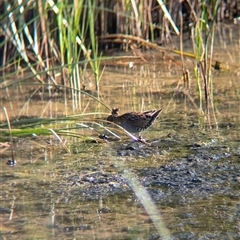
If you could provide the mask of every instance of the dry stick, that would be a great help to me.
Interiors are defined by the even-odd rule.
[[[10,137],[11,147],[12,160],[14,160],[13,147],[12,135],[11,131],[11,127],[7,111],[5,107],[3,107],[4,114],[5,114],[8,126],[9,132]]]
[[[190,89],[190,85],[189,74],[188,70],[186,70],[184,66],[183,49],[183,20],[181,11],[179,11],[180,17],[180,49],[181,57],[182,67],[182,71],[183,77],[182,77],[184,85],[184,93],[186,97],[186,86],[188,91]],[[195,107],[197,108],[197,107],[193,99],[189,94],[187,91],[187,95],[190,99]]]
[[[143,61],[143,62],[147,63],[147,61],[143,56],[143,55],[136,47],[136,46],[131,43],[129,44],[132,51],[135,56],[139,56]]]
[[[168,52],[166,51],[171,52],[176,54],[180,54],[180,51],[167,49],[163,47],[161,47],[154,43],[152,43],[141,38],[130,35],[120,34],[112,34],[110,35],[106,35],[101,37],[101,39],[110,39],[115,38],[126,39],[134,41],[139,42],[144,46],[144,45],[150,47],[159,51]],[[195,56],[193,54],[189,53],[181,53],[185,56],[195,58]],[[176,61],[172,56],[166,54],[166,56],[170,59],[175,63],[179,65]]]
[[[13,199],[11,203],[11,209],[10,207],[11,211],[10,209],[9,221],[11,221],[12,220],[15,207],[15,199],[16,199],[15,195],[13,195]]]
[[[148,10],[147,1],[143,1],[143,10],[144,8],[143,15],[143,37],[147,39],[149,39],[149,28],[147,26],[147,16]]]
[[[91,127],[86,124],[82,123],[76,123],[76,126],[80,126],[85,127],[91,130],[96,132],[101,135],[102,133],[95,129],[96,128]],[[120,137],[111,131],[107,128],[95,122],[91,122],[91,124],[94,124],[104,129],[114,136],[119,139],[121,139]],[[88,123],[87,121],[86,123]]]
[[[157,44],[153,43],[141,38],[135,36],[122,34],[108,34],[110,35],[105,35],[100,37],[100,39],[123,39],[122,42],[126,39],[134,41],[139,42],[144,46],[144,45],[157,50],[160,51],[164,52],[166,57],[168,57],[171,61],[175,63],[176,65],[181,66],[181,64],[177,61],[170,55],[165,53],[168,52],[169,52],[180,55],[182,54],[183,56],[195,59],[196,57],[194,54],[186,52],[182,52],[178,50],[174,50],[168,49],[164,47],[158,46]]]
[[[150,37],[151,41],[154,37],[152,36],[154,35],[153,32],[153,26],[152,21],[153,23],[151,12],[152,0],[149,0],[149,4],[147,8],[148,22],[152,24],[149,25],[151,30],[149,31],[151,31],[150,35],[151,33],[151,39]],[[149,40],[149,35],[148,38]]]
[[[183,54],[183,35],[182,37],[183,31],[183,21],[181,11],[179,11],[180,17],[180,49],[181,57],[182,67],[182,71],[183,77],[185,72],[184,65],[184,60],[182,52]],[[185,81],[184,81],[184,85],[185,85]],[[186,79],[182,79],[184,80],[185,80]]]
[[[206,75],[206,71],[207,73],[206,68],[205,70],[201,61],[199,62],[201,69],[204,82],[204,88],[205,96],[206,106],[207,112],[209,115],[209,100],[208,85],[208,81]]]
[[[53,129],[49,129],[49,132],[50,130],[53,134],[59,141],[66,150],[67,152],[71,154],[70,150],[65,146],[63,141],[62,140],[60,136],[59,138],[59,136]]]

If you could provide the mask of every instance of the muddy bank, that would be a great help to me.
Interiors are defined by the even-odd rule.
[[[184,150],[187,154],[178,158],[175,157],[168,163],[159,167],[147,167],[135,171],[144,187],[147,187],[154,201],[165,203],[171,201],[171,194],[179,195],[181,201],[184,194],[186,198],[186,202],[191,200],[208,197],[214,194],[223,194],[238,198],[240,197],[240,165],[238,160],[240,159],[240,147],[229,147],[221,143],[213,141],[210,145],[201,145],[197,142],[190,145],[186,145]],[[95,195],[102,195],[119,193],[123,193],[129,190],[128,183],[121,175],[121,171],[116,168],[118,161],[131,161],[131,158],[144,158],[154,154],[161,157],[162,151],[170,151],[163,148],[164,144],[168,146],[174,146],[178,142],[166,140],[162,140],[158,143],[162,146],[152,147],[137,143],[132,145],[126,144],[114,146],[116,153],[116,165],[112,164],[113,173],[101,171],[96,167],[89,167],[83,170],[84,174],[74,174],[65,178],[65,181],[69,184],[75,185],[74,190],[89,197]]]
[[[100,162],[101,167],[91,166],[82,169],[82,173],[69,173],[65,175],[55,193],[59,194],[58,203],[71,201],[71,196],[79,196],[79,198],[89,201],[95,201],[101,199],[109,199],[109,197],[128,198],[135,195],[129,185],[127,180],[123,177],[123,171],[128,171],[128,169],[119,169],[118,161],[122,161],[126,166],[137,159],[148,159],[151,154],[160,159],[163,154],[167,154],[174,153],[175,156],[170,160],[155,167],[149,167],[137,168],[133,171],[144,188],[146,188],[153,200],[160,209],[172,209],[172,214],[176,219],[168,226],[174,239],[198,239],[202,236],[205,240],[214,238],[223,239],[230,236],[234,239],[240,238],[239,232],[237,229],[240,225],[240,206],[239,202],[240,196],[240,148],[236,142],[209,140],[208,144],[192,143],[190,138],[183,141],[184,135],[178,137],[161,139],[152,142],[153,146],[148,146],[144,144],[134,143],[129,145],[129,142],[116,143],[111,146],[115,160],[108,170],[103,170],[107,163],[105,159]],[[103,214],[112,213],[116,212],[111,205],[106,205],[98,210]],[[146,234],[147,239],[159,239],[158,235],[153,229],[150,234]],[[105,158],[110,154],[105,152],[101,158]],[[135,204],[141,207],[141,203],[136,199]]]

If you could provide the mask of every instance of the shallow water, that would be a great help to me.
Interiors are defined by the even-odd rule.
[[[122,137],[121,141],[114,140],[104,141],[100,139],[97,144],[98,132],[83,128],[75,131],[94,137],[93,141],[86,141],[73,137],[67,137],[67,147],[71,150],[71,154],[53,137],[31,137],[14,139],[14,154],[17,164],[11,167],[5,163],[12,157],[9,144],[1,145],[1,234],[4,239],[55,239],[159,239],[158,231],[130,186],[130,179],[126,179],[125,171],[130,170],[149,194],[160,212],[166,226],[174,239],[240,239],[240,136],[239,69],[232,67],[232,71],[213,71],[215,119],[212,113],[208,119],[199,111],[199,99],[195,80],[192,75],[191,91],[185,92],[179,67],[165,63],[157,65],[136,66],[132,69],[113,67],[106,68],[100,87],[100,98],[108,106],[120,108],[122,113],[129,111],[140,111],[155,108],[164,108],[159,120],[142,135],[151,145],[132,143],[129,137],[113,128]],[[23,108],[24,104],[29,96],[29,88],[15,86],[8,91],[1,90],[1,105],[6,107],[10,118],[18,116],[21,110],[21,115],[59,117],[66,112],[66,106],[61,99],[55,99],[50,102],[36,98]],[[94,116],[87,116],[85,120],[105,118],[109,111],[86,96],[82,96],[82,109],[78,112],[103,112]],[[239,56],[234,55],[234,44],[227,49],[229,65],[239,63]],[[216,55],[220,61],[226,56],[219,50]],[[95,93],[90,81],[86,84],[88,89]],[[72,111],[71,100],[67,106],[68,114]],[[53,142],[51,146],[44,150],[47,141]],[[5,116],[0,112],[0,119],[5,121]],[[102,133],[110,134],[101,129],[97,129]],[[57,128],[58,124],[53,123],[52,128]],[[11,100],[7,99],[7,94],[11,95]],[[218,128],[213,124],[217,122]]]

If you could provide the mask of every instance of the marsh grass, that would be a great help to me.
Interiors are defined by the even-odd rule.
[[[74,111],[82,108],[81,90],[84,85],[85,80],[89,78],[89,68],[94,78],[95,88],[100,97],[99,85],[105,68],[116,56],[106,58],[103,54],[103,50],[118,44],[118,48],[123,47],[141,60],[140,64],[149,63],[141,50],[148,49],[154,49],[167,56],[169,60],[174,61],[173,55],[177,54],[181,56],[183,75],[185,75],[184,58],[195,59],[194,73],[198,85],[199,101],[199,110],[208,115],[214,112],[211,68],[213,60],[213,52],[215,28],[216,23],[224,19],[223,10],[230,10],[219,1],[204,2],[190,1],[176,2],[167,0],[164,4],[162,0],[152,1],[124,1],[120,2],[83,0],[70,2],[66,0],[60,2],[41,1],[20,4],[16,2],[7,1],[2,5],[4,13],[1,17],[1,27],[4,38],[2,45],[4,49],[3,52],[2,85],[9,85],[5,79],[20,72],[24,75],[26,71],[31,71],[33,81],[37,81],[41,84],[49,84],[48,90],[49,98],[53,94],[51,90],[53,84],[56,88],[61,85],[70,87],[72,98],[71,104]],[[191,25],[193,52],[187,53],[183,51],[181,34],[180,38],[180,50],[174,50],[164,47],[160,47],[157,43],[171,42],[174,36],[179,36],[179,27],[182,33],[187,25]],[[65,102],[67,106],[67,97],[65,92]],[[206,103],[203,111],[203,99]],[[60,82],[56,81],[59,74]],[[125,59],[123,55],[123,61],[130,61]]]
[[[13,129],[11,126],[9,119],[7,115],[7,111],[4,107],[4,111],[6,116],[7,122],[0,124],[1,134],[0,141],[5,142],[10,140],[10,144],[12,155],[12,160],[14,160],[14,155],[13,146],[15,141],[21,141],[21,139],[38,148],[44,149],[46,151],[58,151],[62,149],[66,152],[71,155],[72,138],[78,139],[78,142],[86,142],[96,143],[105,142],[104,138],[100,137],[107,128],[103,125],[100,120],[94,119],[92,117],[103,113],[86,114],[82,114],[65,117],[57,118],[46,118],[24,119],[12,122]],[[85,129],[90,129],[92,133],[85,131]],[[2,153],[9,148],[6,148],[0,152]],[[85,119],[89,118],[89,120]]]
[[[213,53],[215,33],[215,26],[217,21],[217,17],[220,1],[212,1],[211,10],[211,14],[208,5],[204,2],[202,2],[201,7],[201,11],[197,12],[190,5],[192,13],[195,19],[195,26],[193,30],[192,35],[193,47],[196,61],[194,71],[195,77],[197,81],[199,96],[199,107],[200,111],[203,111],[203,97],[205,101],[205,115],[209,124],[213,122],[217,125],[215,114],[213,94],[213,82],[212,69]],[[209,119],[213,117],[213,121]]]

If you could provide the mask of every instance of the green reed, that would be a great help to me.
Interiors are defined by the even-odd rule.
[[[200,109],[204,108],[203,107],[203,94],[204,92],[205,106],[206,112],[208,116],[210,109],[210,105],[213,111],[213,81],[211,69],[212,63],[214,43],[215,29],[216,20],[217,14],[217,9],[219,4],[219,0],[211,1],[212,5],[210,6],[204,1],[202,1],[201,6],[201,10],[198,15],[194,10],[193,14],[195,17],[196,24],[194,28],[193,46],[195,51],[196,63],[194,70],[195,75],[197,82],[199,94],[200,103]],[[211,12],[208,10],[211,9]]]
[[[71,4],[68,0],[60,1],[57,5],[52,1],[42,1],[31,2],[30,10],[27,1],[20,6],[18,2],[7,1],[4,3],[5,11],[0,20],[5,23],[1,26],[5,39],[4,46],[6,50],[9,43],[14,45],[16,53],[13,53],[14,57],[10,54],[6,52],[4,65],[3,74],[8,76],[10,69],[15,68],[15,74],[18,74],[19,70],[24,74],[26,70],[32,71],[32,76],[42,84],[46,82],[50,85],[54,83],[55,87],[59,84],[56,80],[56,74],[61,74],[60,84],[69,86],[73,89],[80,90],[82,86],[82,80],[86,78],[86,66],[90,65],[95,77],[96,90],[99,90],[99,83],[101,76],[100,68],[101,56],[98,51],[98,45],[94,30],[96,19],[96,5],[97,1],[75,1]],[[72,93],[73,98],[72,105],[73,110],[81,108],[81,91],[73,92]],[[31,10],[33,10],[31,20],[27,20],[28,13],[29,15]],[[38,75],[39,72],[45,71],[45,75]],[[79,64],[80,60],[83,60],[84,64]],[[51,97],[51,92],[49,89],[49,94]],[[90,36],[90,42],[87,40]],[[54,68],[58,65],[58,69]],[[93,53],[93,60],[91,55]]]
[[[97,17],[96,11],[97,7],[96,5],[97,1],[92,0],[88,0],[88,21],[89,25],[90,37],[91,46],[92,50],[91,50],[88,56],[90,61],[90,65],[94,73],[95,79],[95,86],[98,93],[99,93],[99,83],[101,79],[100,76],[101,75],[100,71],[101,56],[98,51],[98,40],[96,35],[95,34],[95,29],[96,15]],[[92,53],[94,61],[92,62],[90,58],[91,58],[90,54]],[[100,58],[98,58],[99,56],[100,56]]]

